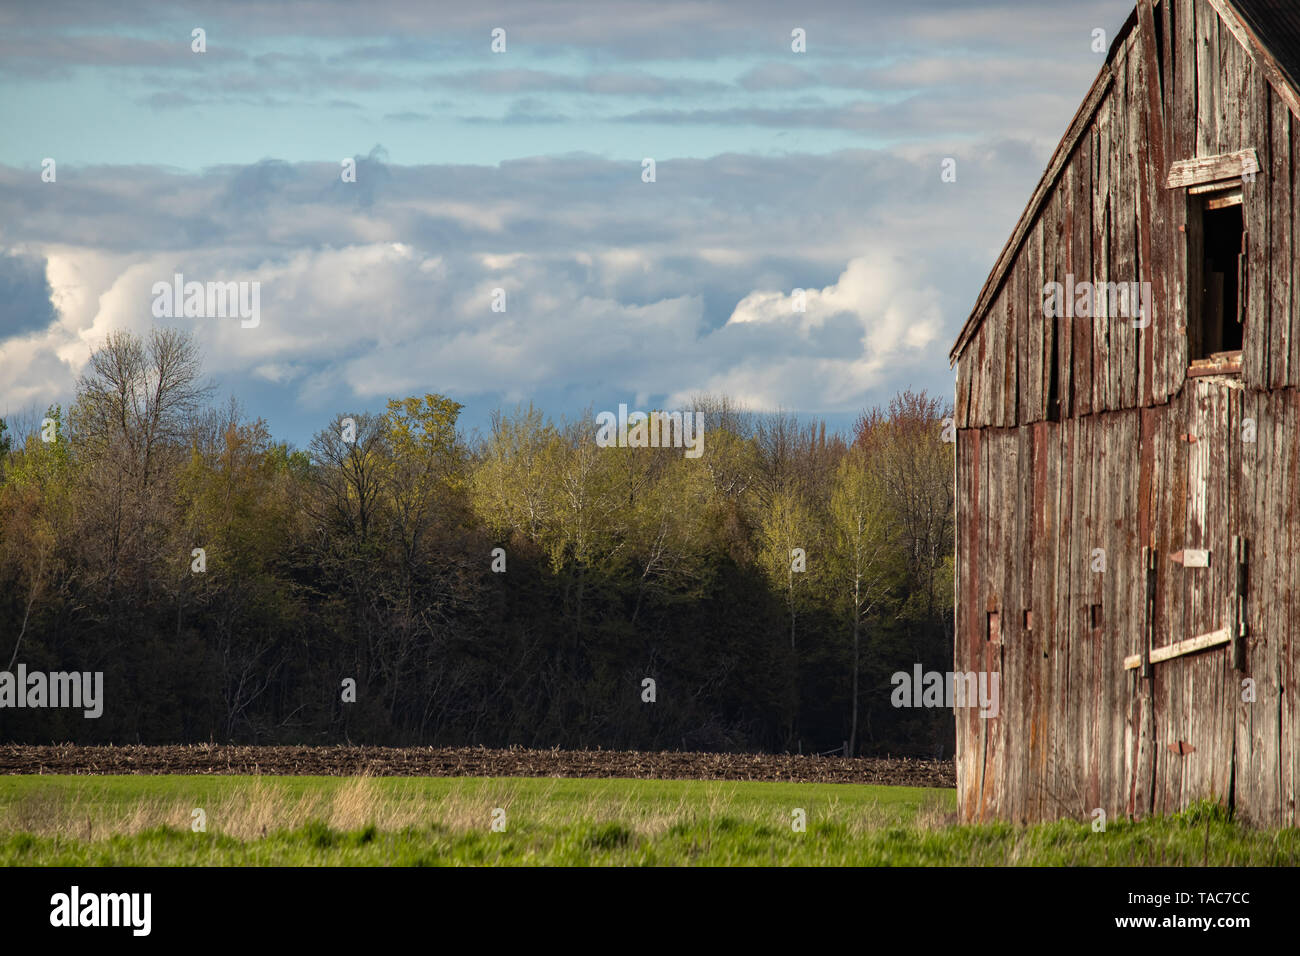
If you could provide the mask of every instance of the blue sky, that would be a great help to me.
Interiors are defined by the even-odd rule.
[[[703,3],[699,2],[355,3],[58,3],[0,5],[0,384],[0,415],[19,417],[68,398],[91,350],[113,329],[173,324],[197,333],[215,384],[299,446],[340,412],[380,408],[387,397],[440,391],[465,404],[464,423],[482,428],[494,406],[533,401],[552,414],[685,404],[692,394],[724,392],[752,406],[823,415],[838,427],[907,385],[951,396],[947,351],[996,255],[1103,58],[1092,49],[1094,29],[1112,38],[1131,8],[1130,2]],[[258,281],[262,319],[255,329],[228,318],[155,319],[150,288],[179,271],[192,281]],[[357,182],[340,181],[342,158],[357,159]],[[940,182],[940,163],[956,159],[957,182]],[[807,289],[807,312],[793,311],[793,289]],[[643,158],[655,158],[656,182],[642,182]],[[806,31],[806,52],[791,51],[793,29]],[[41,181],[43,159],[56,160],[56,181]],[[193,29],[205,30],[206,53],[192,51]],[[506,311],[490,309],[496,288],[506,290]],[[505,53],[490,50],[496,28],[505,30]]]

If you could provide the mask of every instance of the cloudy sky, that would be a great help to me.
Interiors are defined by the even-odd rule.
[[[752,406],[821,414],[838,427],[907,385],[951,397],[947,352],[998,252],[1104,58],[1093,50],[1093,30],[1115,36],[1134,0],[930,0],[821,3],[644,0],[495,2],[77,2],[0,0],[0,417],[19,416],[68,400],[89,354],[111,330],[174,325],[197,332],[212,379],[299,446],[337,413],[380,408],[388,397],[437,391],[464,403],[463,422],[482,428],[493,408],[532,401],[557,416],[595,409],[678,407],[698,392],[724,392]],[[246,329],[237,317],[155,317],[153,287],[179,273],[189,282],[260,282],[260,323]],[[794,289],[808,289],[804,313],[791,308]],[[941,181],[944,159],[956,160],[956,182]],[[343,182],[343,159],[355,160],[356,182]],[[805,31],[806,52],[792,51],[793,30]],[[644,159],[655,160],[655,182],[643,182]],[[493,311],[494,289],[504,289],[505,311]]]

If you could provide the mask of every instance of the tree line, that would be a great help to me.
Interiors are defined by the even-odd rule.
[[[953,447],[940,439],[946,404],[911,390],[860,416],[849,435],[829,434],[824,421],[745,410],[723,396],[698,396],[689,410],[705,416],[703,455],[689,459],[680,448],[599,447],[592,415],[557,422],[532,405],[494,413],[487,434],[468,435],[458,423],[462,405],[440,394],[393,398],[382,413],[340,413],[300,451],[204,383],[196,342],[175,329],[143,336],[116,331],[94,352],[69,407],[52,406],[38,426],[0,425],[0,659],[32,670],[104,672],[105,713],[93,721],[74,711],[0,709],[0,738],[12,741],[351,743],[825,752],[951,754],[951,712],[893,708],[890,675],[918,664],[946,671],[952,658]]]

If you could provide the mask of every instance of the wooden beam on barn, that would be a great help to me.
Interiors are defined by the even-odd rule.
[[[1214,353],[1207,358],[1194,360],[1185,373],[1189,378],[1205,376],[1224,375],[1239,375],[1242,371],[1242,353],[1239,349],[1235,351]],[[1188,436],[1187,441],[1195,442],[1195,436]]]
[[[1230,153],[1176,161],[1170,165],[1166,182],[1166,189],[1185,188],[1220,182],[1239,180],[1246,174],[1260,172],[1260,167],[1257,152],[1253,147]]]
[[[1239,185],[1237,188],[1213,193],[1204,202],[1204,209],[1209,210],[1214,210],[1226,208],[1233,206],[1239,206],[1243,204],[1243,194],[1242,189]],[[1194,188],[1188,192],[1195,192]]]
[[[1212,632],[1183,640],[1151,651],[1150,656],[1151,663],[1157,663],[1209,648],[1229,643],[1232,638],[1232,628],[1224,628]],[[1141,654],[1128,656],[1124,660],[1124,669],[1137,669],[1143,662]]]

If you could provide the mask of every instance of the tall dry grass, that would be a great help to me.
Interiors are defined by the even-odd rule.
[[[257,778],[227,789],[201,806],[180,797],[143,796],[126,805],[106,801],[94,803],[70,800],[64,791],[34,792],[17,799],[0,814],[0,833],[24,831],[36,835],[97,839],[113,835],[131,835],[160,826],[190,830],[195,808],[205,811],[207,831],[228,835],[243,840],[257,838],[279,829],[294,829],[312,821],[322,821],[334,829],[353,830],[372,824],[387,830],[428,824],[433,807],[428,803],[383,792],[370,777],[345,779],[336,789],[296,792],[270,778]]]
[[[556,796],[559,780],[538,788],[536,780],[522,787],[509,780],[466,781],[434,795],[417,785],[362,776],[347,778],[330,787],[293,788],[272,777],[258,777],[222,788],[204,804],[207,831],[246,841],[320,820],[334,830],[351,831],[370,826],[388,832],[437,826],[455,832],[481,830],[490,824],[493,808],[504,808],[508,826],[526,820],[530,826],[557,827],[616,822],[654,839],[676,825],[706,825],[723,817],[782,829],[790,827],[792,806],[743,798],[735,787],[722,785],[690,800],[687,796],[641,799],[626,790],[598,787],[580,798]],[[114,835],[133,835],[162,825],[189,831],[197,803],[182,796],[142,796],[132,802],[71,800],[62,789],[31,792],[0,808],[0,834],[26,832],[35,835],[97,840]],[[821,798],[806,806],[809,821],[842,823],[855,836],[899,823],[897,812],[881,806]],[[924,805],[911,824],[937,830],[953,821],[938,799]]]

